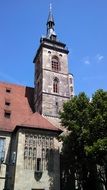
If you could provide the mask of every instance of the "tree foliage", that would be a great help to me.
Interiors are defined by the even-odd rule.
[[[77,189],[89,190],[90,189],[98,190],[103,189],[104,185],[107,190],[107,132],[107,92],[98,89],[92,97],[91,102],[85,93],[81,93],[77,96],[73,97],[72,99],[65,103],[64,102],[63,110],[60,114],[61,121],[63,126],[69,131],[68,135],[62,137],[63,142],[62,157],[62,182],[64,190]]]

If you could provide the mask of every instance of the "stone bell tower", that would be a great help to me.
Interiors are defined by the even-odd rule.
[[[41,38],[40,41],[40,45],[38,49],[33,62],[34,62],[35,66],[35,93],[34,97],[35,105],[35,111],[36,111],[46,116],[54,117],[58,117],[59,110],[61,110],[64,101],[67,101],[72,96],[74,92],[73,87],[73,75],[68,73],[68,54],[69,52],[65,44],[59,41],[55,32],[54,28],[55,24],[53,16],[51,7],[50,6],[49,14],[46,26],[47,26],[47,31],[46,36]]]

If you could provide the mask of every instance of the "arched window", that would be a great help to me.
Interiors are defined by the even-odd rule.
[[[59,60],[57,56],[53,56],[52,59],[52,71],[58,72],[59,70]]]
[[[55,77],[53,83],[53,92],[55,93],[59,93],[59,79]]]

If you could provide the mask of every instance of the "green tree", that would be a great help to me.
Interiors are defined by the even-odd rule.
[[[61,163],[62,171],[62,189],[66,190],[75,189],[82,189],[87,190],[91,189],[96,190],[102,189],[102,183],[107,190],[107,180],[106,182],[107,174],[106,156],[107,154],[107,93],[102,90],[98,90],[93,96],[91,102],[85,93],[81,93],[77,96],[73,97],[72,99],[65,103],[64,102],[63,110],[60,114],[61,121],[63,126],[67,129],[68,133],[62,137],[63,144],[62,155],[62,165]]]

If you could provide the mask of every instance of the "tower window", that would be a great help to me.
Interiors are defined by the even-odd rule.
[[[56,108],[58,106],[58,102],[56,102]]]
[[[59,82],[58,78],[55,78],[53,82],[53,91],[54,93],[58,93],[59,91]]]
[[[58,111],[59,106],[57,101],[56,104],[56,114],[58,114],[59,110]]]
[[[59,61],[57,57],[56,56],[52,58],[52,71],[54,71],[58,72],[59,70]]]
[[[51,54],[51,51],[48,51],[49,54]]]

